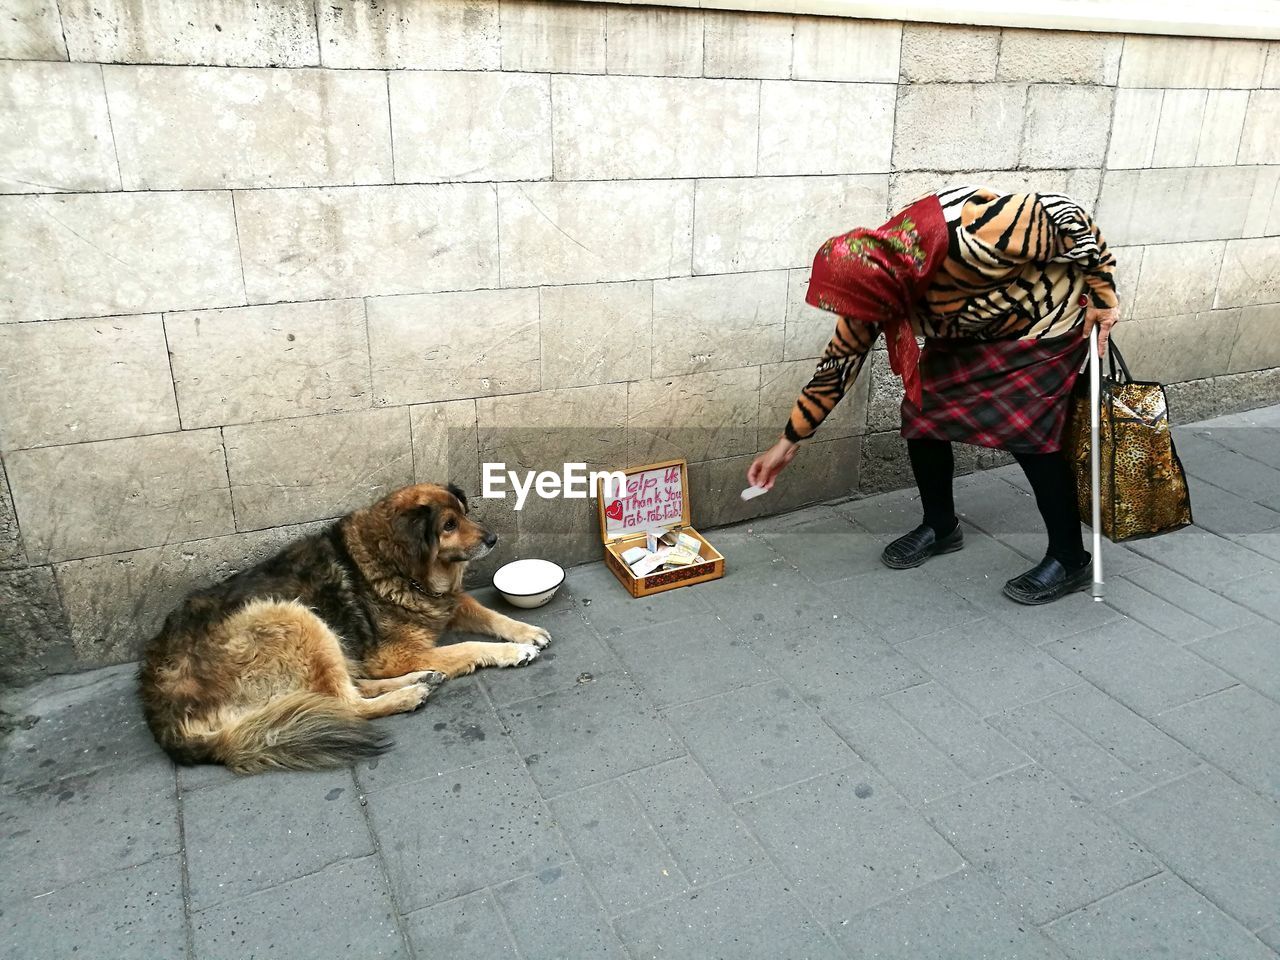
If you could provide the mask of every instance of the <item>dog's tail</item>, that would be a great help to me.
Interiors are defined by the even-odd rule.
[[[391,746],[391,740],[366,720],[358,717],[338,699],[316,693],[300,692],[282,696],[244,714],[213,734],[209,747],[210,756],[240,775],[276,769],[309,770],[348,765],[359,760],[378,756]]]

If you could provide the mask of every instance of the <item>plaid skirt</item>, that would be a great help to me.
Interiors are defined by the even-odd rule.
[[[1016,453],[1047,453],[1059,450],[1074,383],[1086,357],[1088,341],[1077,331],[1049,340],[1014,340],[984,341],[927,339],[920,360],[923,402],[919,408],[906,397],[902,403],[902,437],[909,439],[939,439],[1001,449]]]

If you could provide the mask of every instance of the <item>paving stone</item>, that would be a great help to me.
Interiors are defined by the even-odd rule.
[[[569,857],[568,849],[524,771],[512,759],[499,757],[448,774],[368,793],[368,809],[400,909],[410,911],[563,862]],[[422,830],[405,830],[405,824],[422,824]]]
[[[1178,875],[1220,908],[1252,930],[1275,921],[1275,903],[1280,902],[1280,860],[1273,855],[1280,841],[1280,803],[1257,795],[1208,765],[1118,805],[1108,813]]]
[[[765,539],[753,532],[754,527],[738,525],[705,532],[712,541],[713,545],[726,557],[726,580],[732,573],[742,578],[747,571],[761,571],[761,576],[768,576],[767,570],[774,568],[793,568],[789,561],[779,555]]]
[[[819,920],[830,926],[839,924],[871,905],[961,869],[964,860],[917,814],[911,810],[886,781],[867,764],[856,760],[854,765],[738,805],[740,811],[777,864],[794,883],[794,891]]]
[[[1257,937],[1274,951],[1280,954],[1280,924],[1276,924],[1265,928],[1256,932]]]
[[[831,513],[807,524],[790,526],[780,532],[766,532],[761,535],[781,555],[796,566],[807,578],[817,583],[824,583],[862,573],[883,570],[879,557],[881,547],[870,534],[837,515]]]
[[[1030,759],[935,681],[913,687],[885,698],[885,702],[914,729],[940,750],[945,757],[974,779],[986,778],[1028,763]]]
[[[1201,759],[1156,727],[1121,703],[1113,699],[1091,684],[1081,684],[1044,702],[1075,728],[1153,784],[1179,777],[1201,764]]]
[[[1090,811],[1085,801],[1038,766],[1028,766],[966,789],[927,808],[929,819],[966,858],[979,867],[998,889],[1035,923],[1043,923],[1158,872],[1162,868],[1140,846],[1101,816]]]
[[[815,622],[807,628],[755,641],[753,646],[778,675],[788,682],[791,688],[817,709],[835,713],[858,701],[887,694],[926,681],[929,677],[915,662],[902,655],[856,618],[846,612]]]
[[[1265,795],[1280,799],[1280,705],[1246,686],[1240,685],[1176,708],[1155,717],[1154,722],[1163,730],[1237,780]]]
[[[77,883],[37,898],[25,898],[19,903],[0,901],[0,912],[6,920],[0,927],[0,953],[10,960],[46,960],[50,957],[117,957],[134,956],[166,960],[186,957],[186,937],[183,913],[182,870],[179,856],[175,854]]]
[[[1079,678],[1048,655],[1019,639],[1012,629],[990,620],[980,620],[898,645],[898,649],[920,664],[936,679],[975,709],[984,714],[1006,710],[1067,688],[1079,682]]]
[[[582,675],[596,678],[622,670],[623,666],[615,655],[599,640],[595,629],[584,622],[582,609],[563,591],[548,606],[534,610],[509,610],[509,616],[546,628],[552,634],[552,642],[528,669],[483,671],[479,676],[493,703],[506,705],[555,691],[570,689],[581,682],[591,682]],[[506,611],[505,605],[499,601],[486,606]]]
[[[913,489],[904,488],[872,497],[863,497],[836,504],[835,511],[850,518],[864,530],[886,543],[919,526],[922,513],[919,494]],[[968,538],[964,548],[968,550]],[[966,539],[970,533],[965,530]]]
[[[604,960],[625,960],[627,955],[605,917],[598,909],[580,870],[574,863],[547,868],[504,885],[494,892],[522,957],[589,957]]]
[[[1280,513],[1193,476],[1188,476],[1196,526],[1222,537],[1233,539],[1243,534],[1274,530],[1280,526]]]
[[[735,812],[721,797],[714,785],[692,759],[683,757],[630,774],[623,778],[642,807],[649,822],[688,879],[695,884],[702,884],[761,863],[766,859],[760,847],[747,831]]]
[[[1022,605],[1010,600],[997,590],[988,596],[986,604],[974,601],[985,608],[991,617],[999,621],[1025,641],[1038,646],[1085,631],[1097,630],[1105,625],[1119,621],[1122,617],[1117,611],[1103,603],[1093,601],[1087,590],[1078,592],[1053,603],[1031,606]],[[1022,573],[1029,566],[1025,564],[1016,573]]]
[[[818,960],[843,956],[797,900],[789,883],[771,868],[763,867],[683,894],[676,898],[619,919],[616,927],[634,958],[679,957],[731,957],[737,960],[773,960],[778,957],[802,957]]]
[[[969,782],[969,777],[939,748],[882,700],[874,699],[837,707],[823,714],[827,722],[861,758],[867,761],[880,773],[911,803],[920,804],[954,791]]]
[[[1214,663],[1254,689],[1274,700],[1280,701],[1280,626],[1270,623],[1260,622],[1252,626],[1237,629],[1200,642],[1189,648],[1199,655]]]
[[[1233,678],[1149,629],[1133,621],[1124,620],[1050,644],[1045,649],[1095,685],[1139,714],[1147,717],[1230,686],[1234,683]]]
[[[479,681],[474,675],[448,681],[433,693],[422,709],[414,713],[389,717],[373,722],[394,740],[394,746],[383,756],[358,763],[355,768],[356,779],[363,790],[373,790],[441,775],[509,751],[502,726],[487,699]]]
[[[932,558],[918,569],[932,579],[984,610],[993,611],[1014,605],[1000,594],[1005,581],[1027,569],[1029,565],[1027,559],[1005,544],[966,524],[964,531],[965,545],[960,552]],[[917,512],[906,525],[896,524],[892,534],[885,537],[886,542],[906,532],[919,522]]]
[[[708,609],[702,599],[702,585],[680,588],[642,598],[632,598],[626,589],[604,565],[600,563],[576,569],[569,590],[578,603],[587,621],[597,627],[607,638],[642,625],[654,626],[705,613]]]
[[[829,584],[827,589],[848,598],[847,605],[858,619],[870,626],[880,637],[894,644],[930,635],[949,627],[982,619],[986,613],[948,588],[939,584],[924,570],[890,570],[882,567],[877,560],[878,570]]]
[[[266,955],[276,960],[305,960],[320,956],[338,957],[354,952],[369,958],[403,958],[409,956],[396,922],[395,910],[376,856],[329,865],[315,873],[193,915],[192,922],[194,945],[200,960],[241,960],[248,956]]]
[[[1190,527],[1149,540],[1134,541],[1129,548],[1213,590],[1222,590],[1227,584],[1264,571],[1274,578],[1280,579],[1280,565],[1222,537]]]
[[[1193,432],[1197,436],[1264,463],[1273,468],[1280,469],[1280,428],[1266,425],[1260,421],[1251,423],[1239,422],[1226,418],[1221,426],[1204,424]],[[1260,415],[1265,411],[1257,411]]]
[[[843,767],[858,760],[851,750],[823,723],[820,717],[781,682],[765,684],[669,709],[666,714],[712,780],[728,800],[735,801]]]
[[[1277,579],[1272,573],[1263,573],[1234,582],[1223,589],[1223,593],[1229,598],[1268,618],[1273,622],[1280,624],[1280,590],[1276,589]]]
[[[403,919],[409,938],[419,956],[440,956],[464,960],[513,960],[518,956],[497,907],[493,891],[481,890],[409,914]]]
[[[702,592],[710,609],[739,636],[747,639],[758,651],[766,652],[766,648],[792,639],[811,630],[830,636],[838,636],[848,629],[865,630],[859,623],[848,624],[849,615],[844,612],[844,600],[824,588],[813,584],[793,567],[774,565],[769,568],[767,577],[747,576],[731,581],[727,578],[707,584]]]
[[[1191,643],[1220,632],[1218,628],[1191,613],[1176,607],[1123,577],[1113,577],[1105,580],[1105,603],[1123,616],[1151,629],[1178,644]]]
[[[610,638],[608,643],[625,665],[632,678],[658,707],[685,702],[774,679],[775,673],[748,645],[710,613],[682,620],[671,629],[647,627],[623,632]]]
[[[1140,569],[1127,571],[1125,578],[1174,606],[1186,611],[1224,631],[1256,624],[1262,619],[1256,614],[1191,579],[1157,564],[1152,564]]]
[[[149,861],[178,851],[179,841],[174,776],[170,764],[132,762],[42,785],[20,793],[0,795],[0,861],[21,865],[21,869],[0,871],[0,902],[36,897],[98,875]]]
[[[621,780],[615,780],[561,796],[550,802],[553,815],[608,915],[616,915],[634,910],[652,901],[675,895],[685,884],[685,878],[652,826],[648,823],[631,791]]]
[[[1060,960],[1064,955],[1030,924],[1010,900],[995,889],[978,871],[966,869],[920,887],[857,916],[833,930],[850,955],[869,960],[955,960],[959,958],[999,957],[1020,960]]]
[[[1052,706],[1055,698],[1051,698],[990,718],[988,722],[1022,750],[1088,800],[1105,805],[1147,788],[1150,783],[1057,713]]]
[[[500,708],[500,715],[512,733],[513,739],[536,784],[546,797],[563,793],[684,754],[684,747],[633,685],[617,676],[604,676],[594,681]]]
[[[168,764],[148,730],[136,697],[136,668],[130,665],[77,676],[52,678],[5,699],[0,705],[17,716],[31,716],[39,718],[33,725],[15,730],[8,739],[0,771],[0,792],[18,791],[125,762],[148,761],[158,767]]]
[[[1193,957],[1229,957],[1241,960],[1272,960],[1273,954],[1244,928],[1176,876],[1165,872],[1048,924],[1043,930],[1072,957],[1081,960],[1103,956],[1132,957],[1149,955],[1154,947],[1168,956]]]
[[[315,872],[319,868],[339,860],[372,854],[373,845],[358,804],[356,787],[348,770],[314,773],[293,773],[256,776],[198,791],[184,797],[184,835],[188,861],[189,895],[193,909],[200,910]]]

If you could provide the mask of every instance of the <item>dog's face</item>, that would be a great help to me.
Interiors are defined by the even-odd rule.
[[[430,484],[419,484],[399,491],[390,497],[388,505],[395,515],[397,532],[410,556],[421,558],[426,565],[463,563],[481,558],[490,552],[498,541],[498,536],[470,518],[466,496],[461,489],[451,484],[446,487]]]

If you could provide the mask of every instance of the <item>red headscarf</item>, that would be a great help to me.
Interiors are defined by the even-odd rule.
[[[924,293],[947,252],[947,227],[937,196],[929,196],[913,204],[879,228],[859,228],[825,242],[815,256],[806,301],[812,305],[860,322],[881,324],[885,331],[891,369],[902,379],[906,394],[918,407],[922,402],[919,368],[919,351],[910,321],[911,312]]]

